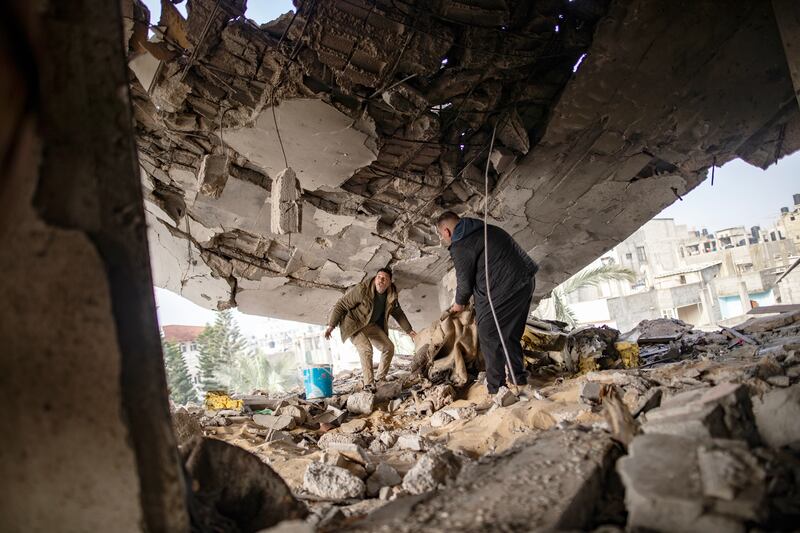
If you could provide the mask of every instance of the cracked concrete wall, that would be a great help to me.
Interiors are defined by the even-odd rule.
[[[0,91],[9,97],[0,113],[0,160],[3,182],[0,188],[0,236],[6,245],[0,257],[0,296],[5,304],[0,312],[0,339],[4,348],[0,360],[0,400],[6,408],[5,422],[15,429],[0,453],[0,531],[187,531],[189,527],[181,474],[169,416],[166,387],[148,265],[141,192],[137,177],[121,39],[119,6],[115,3],[75,2],[65,5],[34,6],[26,2],[10,2],[1,7]]]
[[[210,24],[218,31],[197,45],[215,1],[190,0],[188,21],[175,16],[165,35],[144,42],[135,30],[147,12],[138,2],[128,42],[138,141],[149,220],[158,219],[150,228],[155,282],[212,309],[238,306],[246,312],[324,323],[331,302],[351,284],[387,265],[394,268],[403,306],[414,310],[408,317],[426,324],[438,316],[452,292],[444,280],[452,267],[446,250],[440,247],[431,220],[445,208],[476,217],[483,209],[484,169],[489,158],[490,218],[513,234],[542,265],[536,292],[537,300],[702,181],[708,168],[739,156],[761,167],[800,147],[800,117],[775,16],[768,2],[755,2],[721,12],[713,1],[662,3],[651,0],[561,2],[487,6],[480,2],[408,3],[414,23],[389,0],[297,3],[297,18],[287,15],[259,27],[244,18],[242,4],[224,0]],[[297,172],[302,188],[302,232],[274,236],[269,220],[271,185],[287,162]],[[230,169],[223,186],[209,194],[197,183],[202,159],[224,155]],[[498,134],[490,154],[488,145],[495,126]],[[169,37],[187,34],[189,43]],[[576,74],[573,66],[587,53]]]

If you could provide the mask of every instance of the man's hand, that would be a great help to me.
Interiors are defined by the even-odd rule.
[[[333,326],[328,326],[324,334],[325,339],[329,340],[331,336],[331,334],[334,328]]]
[[[416,341],[417,334],[418,333],[412,330],[407,334],[411,337],[412,341]]]
[[[464,310],[465,306],[455,303],[451,306],[450,311],[450,313],[453,314],[459,313]]]

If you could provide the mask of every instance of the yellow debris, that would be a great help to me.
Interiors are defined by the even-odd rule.
[[[624,341],[618,341],[614,346],[619,353],[624,367],[627,368],[635,368],[640,366],[641,362],[640,358],[639,347],[637,343]]]
[[[238,400],[232,399],[225,391],[209,391],[206,393],[204,405],[206,410],[221,410],[225,409],[236,410],[241,410],[244,404],[243,400]]]

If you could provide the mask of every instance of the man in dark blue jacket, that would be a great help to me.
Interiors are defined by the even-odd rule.
[[[519,385],[525,385],[527,381],[524,367],[521,340],[529,312],[538,266],[507,232],[496,226],[488,225],[488,267],[492,301],[500,327],[499,334],[490,309],[486,288],[486,274],[484,251],[484,225],[481,220],[470,218],[459,218],[454,212],[441,213],[436,222],[436,226],[442,240],[448,247],[456,270],[457,286],[455,301],[450,310],[455,313],[463,310],[473,294],[475,298],[476,319],[481,350],[485,360],[488,391],[493,395],[506,381],[506,360],[501,341],[501,333],[508,350],[512,371]]]

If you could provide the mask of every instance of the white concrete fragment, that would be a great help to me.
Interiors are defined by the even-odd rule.
[[[301,190],[294,170],[289,166],[277,174],[273,179],[271,195],[271,225],[273,234],[279,234],[296,233],[301,231],[301,217],[302,211],[300,202]]]
[[[430,422],[431,426],[435,428],[445,426],[455,420],[451,415],[444,411],[438,411],[431,417]]]
[[[456,477],[460,470],[462,465],[461,459],[457,457],[454,453],[443,446],[437,445],[419,459],[419,461],[404,475],[402,486],[404,490],[412,494],[419,494],[433,490],[439,485]]]
[[[347,410],[352,413],[357,414],[371,414],[374,410],[375,395],[369,392],[364,391],[349,395],[347,402]]]
[[[800,442],[800,384],[796,384],[791,387],[773,390],[760,397],[755,395],[752,399],[754,415],[757,427],[763,441],[768,445],[776,448]]]
[[[329,465],[319,462],[312,462],[308,467],[304,475],[303,486],[304,490],[320,498],[333,501],[362,497],[366,489],[364,482],[344,468]]]
[[[408,433],[399,436],[396,442],[396,446],[400,449],[404,450],[419,451],[425,450],[428,444],[426,439],[416,434]]]
[[[228,155],[218,154],[207,154],[202,158],[198,175],[198,181],[200,185],[200,193],[210,198],[219,198],[222,194],[228,179],[230,172],[230,161]]]
[[[295,428],[295,421],[293,417],[288,415],[281,415],[281,416],[261,414],[255,414],[253,417],[253,421],[264,428],[276,430],[289,430]]]
[[[382,488],[395,486],[402,483],[402,479],[394,468],[386,463],[380,463],[367,480],[367,496],[374,497],[378,495]]]
[[[493,400],[495,405],[499,407],[506,407],[518,402],[518,398],[506,387],[502,386],[495,395]]]

